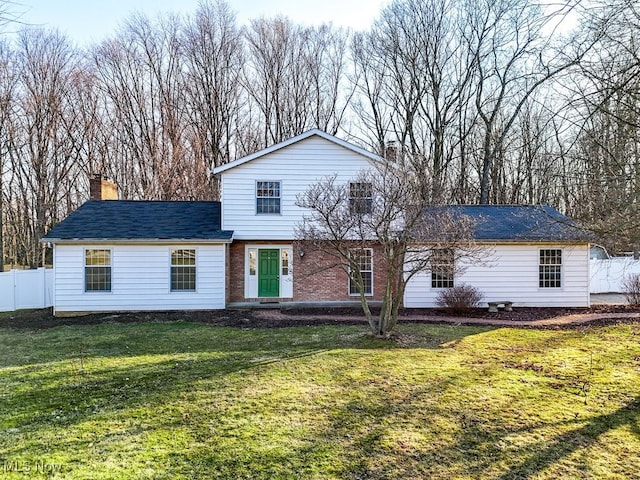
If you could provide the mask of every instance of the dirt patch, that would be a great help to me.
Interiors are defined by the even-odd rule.
[[[258,309],[238,309],[198,311],[144,312],[111,312],[66,318],[54,317],[51,309],[20,311],[0,316],[0,327],[32,329],[43,329],[66,325],[90,325],[111,322],[121,323],[190,321],[214,325],[244,328],[270,328],[337,324],[366,325],[366,320],[360,308],[342,307],[328,308],[280,308]],[[640,308],[626,305],[598,305],[590,308],[514,308],[512,312],[501,311],[497,313],[490,313],[485,309],[474,309],[462,314],[458,313],[454,314],[441,309],[403,309],[400,314],[404,323],[436,322],[440,319],[445,322],[453,318],[460,319],[464,324],[464,318],[509,321],[514,323],[547,319],[567,315],[598,313],[608,313],[613,314],[611,319],[594,321],[591,325],[603,325],[621,322],[615,318],[615,313],[640,312]],[[374,314],[379,313],[377,309],[373,309]]]

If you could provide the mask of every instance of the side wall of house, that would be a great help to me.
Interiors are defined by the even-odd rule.
[[[54,304],[54,312],[59,315],[67,312],[181,310],[216,309],[225,308],[225,245],[113,245],[109,246],[57,245],[54,250],[55,285]],[[111,292],[85,292],[85,271],[84,258],[86,248],[97,249],[109,249],[111,253]],[[171,255],[171,248],[192,248],[196,250],[196,292],[172,292],[170,287]]]
[[[482,306],[491,301],[513,301],[515,306],[532,307],[589,307],[589,249],[587,245],[566,246],[550,245],[498,245],[493,247],[487,247],[487,252],[480,264],[470,263],[462,274],[455,277],[454,284],[458,285],[463,283],[475,286],[483,293]],[[436,298],[440,290],[431,287],[431,272],[417,274],[407,285],[404,302],[407,308],[436,307]],[[539,283],[539,263],[540,249],[562,249],[561,288],[540,288]]]
[[[302,218],[304,210],[295,205],[297,196],[325,177],[337,174],[337,182],[346,183],[363,170],[372,167],[367,158],[318,136],[313,136],[256,159],[222,173],[222,229],[234,231],[234,240],[258,239],[263,240],[290,240],[295,238],[294,227]],[[279,181],[281,187],[280,214],[256,214],[256,185],[257,181]]]

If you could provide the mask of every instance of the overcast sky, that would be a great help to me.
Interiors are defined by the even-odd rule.
[[[191,13],[197,8],[198,0],[19,0],[19,6],[14,7],[22,14],[21,19],[24,23],[57,28],[68,35],[70,39],[81,46],[94,41],[100,40],[114,32],[120,23],[132,13],[136,11],[144,12],[151,18],[162,12]],[[240,23],[245,24],[250,19],[265,16],[286,15],[296,22],[309,25],[331,22],[335,25],[349,27],[357,30],[366,29],[377,15],[386,1],[382,0],[322,0],[313,2],[301,0],[229,0],[228,2],[236,12]]]

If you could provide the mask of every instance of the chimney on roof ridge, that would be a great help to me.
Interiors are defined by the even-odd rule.
[[[90,186],[90,200],[118,200],[119,198],[117,184],[106,177],[99,173],[90,174],[89,182]]]

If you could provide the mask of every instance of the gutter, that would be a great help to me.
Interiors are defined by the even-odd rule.
[[[233,241],[233,237],[226,239],[140,239],[106,239],[84,238],[65,239],[57,238],[41,238],[40,243],[50,244],[71,245],[81,244],[86,245],[113,245],[117,244],[122,245],[158,245],[195,244],[201,245],[202,244],[231,244]]]

